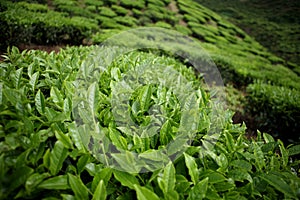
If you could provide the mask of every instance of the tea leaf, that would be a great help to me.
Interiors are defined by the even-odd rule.
[[[36,88],[36,85],[38,81],[39,77],[39,72],[37,72],[33,74],[30,79],[29,83],[31,87],[31,88],[33,92]]]
[[[195,186],[198,182],[199,178],[199,174],[197,165],[194,158],[185,153],[184,152],[185,162],[187,167],[192,181],[194,184]]]
[[[95,82],[91,84],[88,89],[87,94],[88,102],[92,117],[93,115],[94,117],[97,108],[98,102],[98,93],[99,95],[98,88],[96,82]]]
[[[139,200],[159,200],[159,198],[155,193],[148,189],[148,188],[137,185],[134,185],[134,189],[136,190],[137,198]]]
[[[289,158],[288,155],[288,150],[286,150],[282,142],[279,140],[279,147],[281,154],[283,166],[286,167],[288,163]]]
[[[252,165],[248,162],[244,160],[232,160],[234,161],[230,162],[230,165],[241,169],[245,169],[247,171],[251,171],[252,167]]]
[[[44,181],[40,184],[39,183],[38,188],[52,190],[65,190],[70,188],[70,186],[68,184],[68,180],[67,175],[59,175],[61,176],[56,176],[52,178],[50,178]]]
[[[16,90],[17,89],[21,88],[20,87],[21,80],[23,71],[23,68],[21,68],[17,70],[16,71],[13,77]]]
[[[103,180],[105,186],[106,185],[107,185],[109,181],[111,178],[111,177],[113,170],[110,168],[105,168],[100,171],[100,172],[95,175],[92,183],[92,191],[95,191],[96,189],[96,188],[101,180]]]
[[[67,134],[65,134],[61,131],[57,129],[55,130],[54,128],[54,132],[57,139],[62,142],[62,143],[66,148],[71,149],[73,148],[73,144],[71,140]]]
[[[52,86],[50,92],[50,96],[52,99],[54,103],[62,107],[63,103],[63,97],[61,93],[60,92],[57,87]]]
[[[206,194],[208,186],[208,178],[206,178],[204,179],[199,182],[193,187],[189,193],[188,200],[196,200],[194,199],[200,200],[204,199],[206,196]]]
[[[140,102],[140,106],[143,113],[144,112],[148,110],[150,106],[151,97],[152,93],[152,87],[151,85],[147,85],[145,86],[144,86],[139,95]]]
[[[54,146],[53,150],[51,151],[50,160],[50,164],[49,168],[52,175],[56,175],[61,169],[64,161],[67,157],[68,155],[68,151],[64,146],[62,142],[58,141],[57,141]]]
[[[129,189],[133,189],[135,188],[134,185],[139,185],[139,182],[136,177],[131,174],[129,174],[129,173],[116,170],[113,171],[114,176],[122,185],[131,188]]]
[[[266,166],[265,159],[262,151],[260,146],[257,146],[259,145],[255,142],[253,143],[254,153],[255,159],[258,169],[261,170]]]
[[[85,199],[89,199],[88,196],[89,196],[89,192],[88,190],[79,177],[77,177],[69,173],[68,174],[68,181],[71,188],[75,195],[75,198],[79,200]]]
[[[22,167],[18,167],[14,172],[14,174],[12,174],[10,178],[11,182],[9,183],[10,185],[9,190],[12,191],[25,183],[26,181],[34,171],[33,169],[27,166],[20,166]]]
[[[243,182],[244,180],[248,180],[251,184],[253,181],[251,175],[246,171],[242,169],[235,169],[228,172],[228,177],[229,177],[236,181],[240,181]]]
[[[102,181],[101,179],[94,193],[92,200],[105,200],[106,198],[106,189],[105,187],[103,179]]]
[[[79,175],[84,169],[86,165],[89,161],[90,159],[90,155],[84,155],[80,157],[76,165],[77,165],[77,171]]]
[[[288,151],[289,156],[291,156],[295,155],[300,154],[300,145],[299,144],[297,145],[292,146],[287,149]]]
[[[165,167],[164,170],[163,177],[162,177],[165,183],[166,188],[160,188],[162,189],[167,193],[173,191],[175,187],[176,180],[175,173],[175,169],[172,163],[173,162],[169,162]]]
[[[121,135],[117,130],[110,127],[109,130],[109,135],[112,142],[115,146],[121,149],[126,150],[127,148],[127,144],[126,139],[122,136]]]
[[[46,114],[45,113],[45,98],[43,94],[39,89],[38,91],[35,98],[35,105],[38,112],[42,115]]]
[[[267,174],[261,174],[260,177],[267,182],[272,186],[289,197],[296,198],[296,197],[293,191],[292,191],[290,186],[280,177],[271,173]]]
[[[29,192],[33,191],[44,179],[50,176],[50,174],[48,173],[38,174],[40,173],[35,173],[33,174],[29,177],[28,178],[26,181],[25,186],[26,190]]]

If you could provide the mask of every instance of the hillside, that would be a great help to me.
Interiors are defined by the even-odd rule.
[[[300,19],[299,15],[300,7],[300,2],[293,0],[282,1],[278,0],[268,1],[270,0],[256,1],[222,1],[216,0],[210,1],[202,0],[198,0],[196,1],[204,5],[240,27],[272,52],[287,61],[287,65],[292,69],[296,66],[292,63],[300,64],[299,56],[300,52],[299,45],[300,26],[299,25]]]
[[[300,194],[299,164],[300,96],[300,66],[275,55],[276,50],[264,46],[237,26],[228,21],[233,19],[217,14],[206,7],[212,5],[204,1],[178,0],[31,0],[15,2],[2,0],[0,4],[0,47],[3,52],[0,69],[0,199],[140,199],[298,199]],[[218,95],[224,89],[227,96],[219,103]],[[218,78],[217,84],[209,80],[211,73]]]

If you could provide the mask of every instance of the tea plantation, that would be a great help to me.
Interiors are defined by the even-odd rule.
[[[194,1],[188,0],[50,0],[7,1],[2,0],[0,4],[0,48],[3,53],[0,64],[0,199],[137,199],[141,200],[172,199],[300,199],[300,134],[300,66],[275,55],[242,30],[211,10]],[[33,44],[50,47],[56,45],[63,47],[57,52],[48,52],[40,50],[21,50],[16,47]],[[215,72],[214,77],[220,73],[225,86],[209,84],[207,74]],[[197,70],[195,63],[206,66],[206,71]],[[134,38],[133,33],[139,33],[141,38]],[[110,46],[108,41],[113,42],[117,46]],[[223,89],[227,94],[222,96]]]

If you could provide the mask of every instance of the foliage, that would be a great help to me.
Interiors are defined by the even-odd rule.
[[[78,16],[70,18],[61,13],[49,10],[45,10],[44,7],[38,6],[35,4],[27,4],[26,3],[27,7],[23,8],[24,3],[20,2],[22,3],[9,4],[8,9],[1,13],[0,12],[1,28],[4,34],[1,37],[1,44],[4,45],[10,44],[29,43],[34,42],[42,44],[53,44],[62,43],[81,44],[83,39],[89,37],[92,32],[96,31],[98,27],[93,20]],[[43,8],[41,12],[36,12],[39,8]]]
[[[292,0],[282,1],[278,0],[270,1],[266,0],[260,1],[255,0],[253,1],[240,1],[240,2],[216,0],[196,0],[201,4],[211,9],[240,27],[275,54],[285,59],[284,64],[288,61],[300,64],[299,56],[299,43],[297,37],[299,34],[299,23],[300,19],[298,13],[298,9],[299,5],[298,2]]]
[[[299,133],[300,125],[300,106],[299,104],[300,100],[300,96],[299,92],[293,89],[289,89],[284,87],[273,86],[259,82],[250,85],[246,88],[249,94],[247,98],[248,100],[247,104],[248,108],[253,115],[256,116],[256,120],[261,130],[265,130],[273,133],[282,138],[286,138],[291,140],[300,141]],[[280,125],[278,128],[278,123]]]
[[[286,149],[280,140],[276,141],[269,134],[258,134],[257,139],[248,140],[244,137],[246,125],[231,124],[232,112],[219,110],[222,114],[216,118],[208,118],[211,109],[209,95],[202,89],[192,71],[174,59],[149,53],[134,52],[123,56],[109,66],[108,71],[102,72],[100,82],[96,84],[100,96],[97,104],[97,99],[90,98],[89,106],[96,106],[97,116],[102,130],[108,130],[109,140],[121,148],[132,148],[131,151],[145,151],[149,144],[146,139],[126,134],[112,123],[111,103],[113,85],[130,71],[138,68],[140,62],[147,66],[155,60],[155,66],[162,65],[172,66],[196,86],[202,95],[199,108],[203,114],[195,137],[184,153],[173,162],[165,163],[162,169],[141,174],[119,171],[106,166],[93,156],[89,145],[85,145],[83,141],[89,141],[90,134],[79,134],[74,127],[72,96],[77,89],[74,84],[79,69],[93,48],[74,47],[61,50],[59,54],[36,51],[19,52],[16,48],[10,49],[1,64],[0,145],[0,172],[1,199],[21,198],[84,199],[219,199],[299,199],[300,179],[290,169],[299,173],[296,160],[289,162],[290,157],[299,153],[299,146],[294,145]],[[177,126],[178,107],[175,96],[169,95],[166,105],[159,87],[154,84],[135,89],[129,105],[133,119],[142,124],[148,120],[147,109],[161,100],[161,107],[165,109],[171,123],[160,130],[161,134],[153,138],[157,147],[169,141]],[[213,135],[208,134],[213,120],[221,120],[221,129]],[[121,141],[133,145],[123,146]],[[112,137],[115,132],[119,137]],[[163,130],[171,134],[163,134]],[[131,65],[125,64],[124,59]],[[90,88],[88,93],[92,95]],[[215,140],[216,144],[211,143]]]

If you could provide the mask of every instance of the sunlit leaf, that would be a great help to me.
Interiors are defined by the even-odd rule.
[[[290,186],[280,177],[270,173],[268,174],[261,174],[260,177],[264,180],[268,182],[268,184],[269,184],[278,190],[283,193],[287,196],[290,197],[295,198],[295,195],[293,191],[292,191]]]
[[[94,193],[92,200],[105,200],[106,198],[106,189],[105,187],[103,179],[102,181],[101,179]]]
[[[188,156],[190,155],[184,153],[185,161],[186,165],[188,169],[188,171],[192,181],[194,184],[195,186],[198,182],[199,178],[199,173],[197,165],[195,160],[192,156]]]
[[[119,170],[114,170],[113,172],[114,176],[122,185],[131,188],[129,189],[133,189],[135,188],[134,185],[139,185],[139,183],[138,179],[134,176],[126,172],[118,171]]]
[[[86,199],[88,199],[89,193],[89,191],[83,183],[81,179],[78,177],[71,174],[68,174],[68,181],[71,188],[75,195],[75,198],[79,200]]]
[[[69,183],[68,185],[68,180],[67,175],[61,175],[51,178],[47,179],[37,186],[39,187],[39,188],[51,190],[65,190],[70,188]]]
[[[35,105],[37,110],[41,115],[45,114],[45,98],[43,94],[39,89],[35,97]]]
[[[189,193],[188,200],[196,200],[194,199],[200,200],[204,199],[206,196],[206,194],[208,186],[208,178],[206,178],[204,179],[199,182],[193,187]]]
[[[49,168],[52,175],[55,175],[61,170],[63,163],[67,157],[68,155],[68,151],[64,146],[62,142],[58,141],[57,141],[54,146],[53,150],[51,151],[50,160],[50,166]]]
[[[143,187],[138,185],[134,185],[134,189],[136,190],[137,198],[139,200],[159,200],[159,197],[152,191],[145,187]]]
[[[31,87],[31,88],[33,92],[36,88],[37,83],[39,78],[39,72],[35,72],[30,79],[29,83]]]

